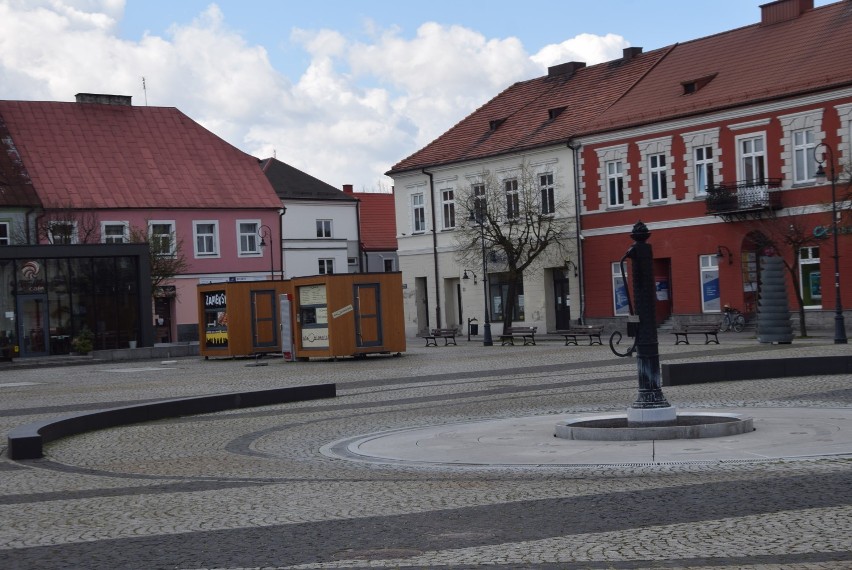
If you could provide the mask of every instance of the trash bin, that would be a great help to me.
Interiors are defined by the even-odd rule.
[[[478,323],[469,323],[469,335],[474,336],[478,335]]]

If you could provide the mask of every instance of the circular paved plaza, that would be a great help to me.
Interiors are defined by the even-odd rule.
[[[551,423],[569,416],[620,413],[636,398],[636,360],[616,358],[607,347],[564,346],[559,340],[534,346],[483,347],[475,342],[427,348],[413,338],[404,356],[294,363],[269,358],[266,366],[248,366],[254,361],[191,358],[0,370],[0,426],[4,435],[19,425],[72,413],[172,398],[336,382],[336,398],[169,419],[82,434],[47,444],[44,459],[12,462],[5,454],[5,436],[0,443],[0,569],[158,569],[469,568],[578,568],[601,569],[678,568],[852,568],[852,475],[852,374],[708,383],[664,388],[667,399],[681,410],[733,411],[754,417],[757,431],[726,441],[690,441],[674,451],[663,442],[630,442],[598,446],[552,438]],[[847,355],[850,349],[825,338],[783,346],[763,346],[745,334],[725,333],[721,345],[674,346],[662,337],[660,353],[663,363]]]

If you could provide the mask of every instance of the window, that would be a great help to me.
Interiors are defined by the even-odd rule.
[[[168,221],[156,221],[154,222],[149,222],[149,240],[152,253],[159,256],[174,256],[176,248],[174,230],[174,222]]]
[[[695,192],[697,196],[706,195],[708,187],[714,186],[713,155],[713,150],[712,146],[700,146],[695,148],[695,159],[694,163],[695,175]]]
[[[763,135],[741,138],[739,144],[741,176],[742,180],[751,185],[763,185],[765,182],[765,147]]]
[[[77,243],[76,228],[76,222],[68,221],[55,221],[48,224],[48,239],[51,244],[72,244]]]
[[[810,308],[822,308],[822,302],[821,280],[820,261],[820,249],[818,246],[801,248],[799,254],[799,271],[802,296],[805,307]]]
[[[258,234],[260,225],[260,221],[248,220],[237,220],[237,230],[239,247],[238,256],[256,256],[262,254],[259,245],[259,238]]]
[[[555,213],[555,198],[553,178],[553,173],[547,173],[539,175],[539,182],[541,206],[541,215],[551,215]]]
[[[128,232],[128,226],[127,222],[102,222],[101,227],[101,241],[106,244],[125,243],[129,241]]]
[[[330,274],[334,274],[334,266],[333,259],[318,259],[319,269],[319,275]]]
[[[426,231],[426,222],[425,211],[424,194],[414,194],[412,197],[413,233],[421,233]]]
[[[651,191],[651,201],[663,201],[667,199],[667,181],[666,158],[665,154],[655,154],[649,156],[649,184]]]
[[[394,270],[394,260],[392,259],[385,259],[383,260],[384,272],[393,272]]]
[[[627,289],[627,285],[621,273],[621,264],[618,262],[614,262],[611,267],[612,273],[613,299],[614,315],[629,315],[629,306]],[[625,277],[628,269],[625,266]]]
[[[332,220],[316,220],[316,238],[332,238]]]
[[[7,222],[0,222],[0,246],[5,245],[11,245],[10,230],[10,224]]]
[[[518,188],[518,183],[517,179],[509,179],[504,182],[504,187],[506,195],[506,218],[510,220],[517,219],[520,215],[520,208]]]
[[[484,218],[487,211],[486,208],[487,204],[486,199],[485,185],[480,183],[472,185],[474,199],[475,217],[480,220]]]
[[[193,222],[195,243],[195,257],[213,257],[219,255],[218,222],[214,221],[198,221]]]
[[[606,163],[606,170],[608,194],[608,206],[613,207],[623,206],[624,202],[623,185],[624,181],[623,174],[623,163],[620,161],[611,161]]]
[[[347,260],[347,264],[350,266],[356,266],[358,263],[358,258],[354,257],[348,257]]]
[[[442,223],[444,229],[450,229],[455,227],[455,215],[454,192],[452,189],[446,189],[441,191],[442,201]]]
[[[816,148],[814,133],[813,129],[805,129],[792,132],[793,150],[793,169],[794,183],[802,183],[814,181],[817,167],[815,156],[815,146]]]
[[[508,274],[504,273],[488,274],[490,297],[491,321],[502,321],[508,295],[508,287],[509,285]],[[524,312],[524,297],[523,280],[520,276],[515,284],[515,301],[512,310],[512,321],[523,321],[525,317]]]
[[[703,312],[720,312],[721,310],[719,279],[718,258],[716,254],[700,256],[700,269],[702,308]]]

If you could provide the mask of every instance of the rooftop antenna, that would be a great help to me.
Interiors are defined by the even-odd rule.
[[[147,99],[147,94],[145,77],[143,75],[142,78],[142,83],[143,91],[145,102],[145,106],[149,105],[148,104]]]
[[[277,157],[277,153],[275,148],[273,148],[273,159],[276,159]]]

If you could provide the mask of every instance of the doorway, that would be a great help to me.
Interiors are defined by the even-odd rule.
[[[430,329],[427,284],[427,277],[417,277],[415,280],[415,299],[418,334],[427,334]]]
[[[34,356],[44,356],[48,354],[48,333],[47,294],[36,294],[32,295],[18,295],[17,312],[20,318],[19,331],[21,357]]]
[[[251,293],[251,300],[252,316],[251,314],[253,346],[255,348],[267,348],[278,347],[278,332],[276,298],[276,292],[273,290],[253,290]]]
[[[565,330],[571,328],[571,314],[570,283],[566,271],[556,268],[553,271],[554,300],[555,314],[555,325],[557,330]]]
[[[380,346],[384,343],[381,324],[381,313],[379,289],[379,284],[355,284],[354,289],[356,304],[355,320],[357,347],[363,347]]]

